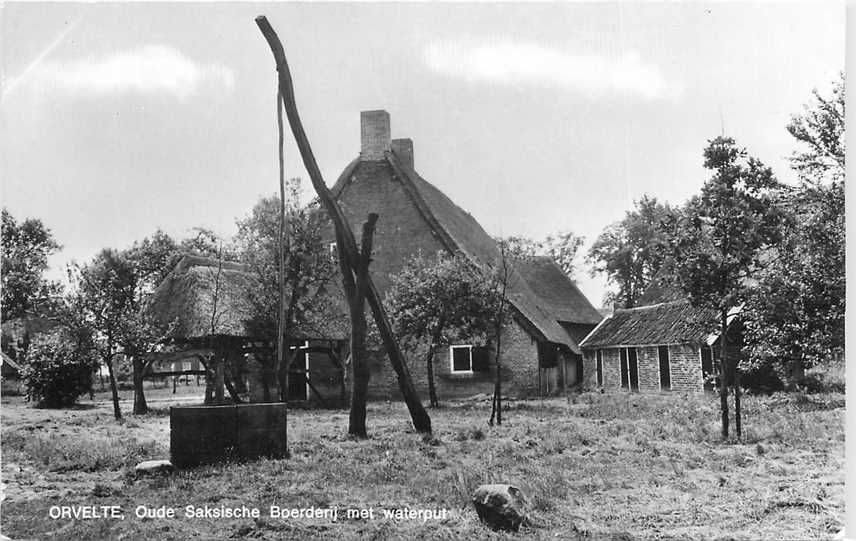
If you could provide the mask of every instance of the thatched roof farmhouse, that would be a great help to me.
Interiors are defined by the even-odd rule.
[[[345,168],[332,190],[355,232],[359,232],[368,213],[375,212],[380,216],[376,226],[371,272],[378,288],[383,294],[389,286],[391,276],[399,271],[414,253],[461,252],[480,267],[496,264],[501,254],[494,240],[473,217],[415,171],[414,144],[410,139],[391,139],[390,118],[386,111],[361,112],[361,154]],[[575,384],[581,376],[581,351],[578,341],[601,320],[600,314],[565,275],[540,259],[528,265],[514,264],[509,285],[509,296],[514,310],[514,323],[503,340],[504,366],[508,368],[507,387],[518,394],[550,393]],[[472,344],[446,344],[446,354],[436,361],[439,393],[443,396],[490,392],[492,376],[480,358],[484,353]],[[370,392],[377,396],[395,395],[394,378],[384,362],[379,362],[372,377]],[[417,387],[426,388],[425,367],[410,366]]]

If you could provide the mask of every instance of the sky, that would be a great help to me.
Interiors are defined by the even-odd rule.
[[[0,201],[16,218],[39,217],[64,247],[51,261],[51,277],[60,278],[68,261],[86,262],[104,247],[124,248],[160,228],[179,239],[201,225],[227,237],[260,197],[277,192],[276,72],[270,51],[253,20],[265,13],[283,42],[293,75],[298,109],[328,186],[359,152],[359,112],[383,108],[390,113],[393,138],[413,138],[416,170],[476,218],[491,235],[541,237],[567,229],[585,237],[585,251],[607,225],[620,219],[644,193],[677,205],[696,193],[709,175],[701,165],[705,142],[725,132],[771,168],[782,181],[795,181],[786,158],[798,147],[784,127],[811,97],[814,87],[825,93],[844,66],[844,3],[598,3],[412,4],[93,3],[83,4],[6,3],[0,7]],[[609,285],[583,265],[576,281],[597,307]],[[308,178],[290,136],[286,144],[286,176]]]

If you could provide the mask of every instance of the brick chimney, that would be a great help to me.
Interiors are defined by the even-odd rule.
[[[401,163],[414,170],[414,158],[413,141],[407,137],[403,139],[396,139],[392,140],[391,145],[392,151]]]
[[[361,147],[360,158],[364,161],[376,161],[384,159],[384,153],[391,150],[390,116],[385,110],[375,110],[373,111],[364,111],[360,113],[361,121]]]

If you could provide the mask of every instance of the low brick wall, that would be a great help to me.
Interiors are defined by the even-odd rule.
[[[286,451],[285,427],[286,417],[286,405],[279,403],[217,406],[187,406],[170,408],[170,451],[172,463],[179,468],[184,468],[230,460],[253,459],[263,456],[274,457],[284,456]]]

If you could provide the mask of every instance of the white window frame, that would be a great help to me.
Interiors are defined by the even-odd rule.
[[[449,354],[450,374],[473,374],[474,372],[472,369],[473,364],[473,360],[472,355],[473,345],[469,344],[462,344],[458,345],[449,345]],[[467,348],[469,351],[469,360],[470,370],[456,370],[454,366],[454,350],[457,348]]]

